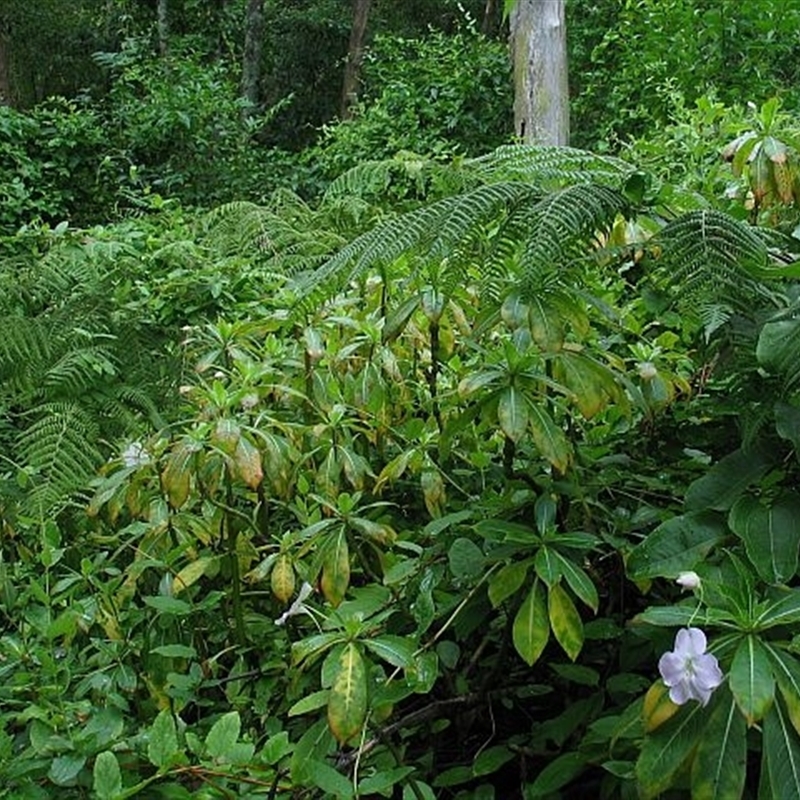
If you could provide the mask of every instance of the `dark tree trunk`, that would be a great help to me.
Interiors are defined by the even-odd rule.
[[[489,36],[492,32],[494,27],[494,20],[496,13],[496,0],[486,0],[484,8],[484,13],[481,27],[481,31],[485,36]]]
[[[163,57],[167,57],[169,50],[169,5],[168,0],[157,0],[156,14],[157,18],[157,33],[159,54]]]
[[[358,97],[360,70],[363,59],[364,43],[369,13],[372,0],[353,0],[353,20],[344,75],[341,106],[341,119],[347,119],[351,117],[353,107],[357,101]]]
[[[260,96],[261,57],[263,44],[264,22],[264,0],[247,0],[245,24],[245,36],[242,77],[242,96],[246,105],[244,113],[246,117],[252,116],[258,107]]]
[[[516,135],[524,142],[547,145],[567,145],[569,140],[569,118],[565,7],[565,0],[517,0],[510,15],[511,45],[515,93],[514,110]]]
[[[10,66],[10,37],[7,22],[0,17],[0,104],[5,105],[12,105],[11,67]]]

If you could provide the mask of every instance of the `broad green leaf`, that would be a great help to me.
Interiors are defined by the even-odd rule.
[[[394,666],[404,668],[410,667],[413,663],[416,647],[413,640],[397,636],[385,634],[378,637],[366,639],[362,642],[366,648],[383,660]]]
[[[582,649],[584,638],[582,620],[571,598],[561,584],[555,584],[549,588],[548,595],[549,616],[550,624],[556,639],[572,661],[576,659]]]
[[[167,768],[173,764],[179,749],[175,723],[171,710],[165,708],[158,715],[151,726],[148,737],[147,755],[150,762],[160,770]]]
[[[350,578],[350,563],[348,543],[344,526],[341,526],[333,535],[333,539],[327,546],[322,568],[321,588],[326,599],[336,608],[343,600],[349,586]]]
[[[380,794],[387,797],[391,795],[390,788],[415,771],[415,767],[409,766],[390,769],[384,768],[372,775],[361,780],[358,787],[360,796],[364,796],[374,794]]]
[[[241,721],[238,711],[231,711],[220,717],[212,726],[205,740],[206,753],[217,762],[231,762],[235,761],[234,755],[241,729]]]
[[[581,601],[596,613],[599,605],[599,599],[596,587],[587,573],[579,566],[556,550],[554,554],[560,565],[560,570],[570,588]]]
[[[192,607],[188,602],[169,596],[144,596],[143,602],[161,613],[168,614],[173,614],[177,616],[183,616],[187,615],[192,611]]]
[[[680,572],[690,570],[709,553],[711,549],[723,539],[727,532],[724,520],[721,516],[712,512],[700,512],[673,517],[660,525],[648,535],[646,539],[632,550],[626,564],[629,577],[633,580],[641,580],[658,577],[675,578]]]
[[[740,643],[734,655],[729,678],[730,688],[739,707],[747,722],[751,726],[762,719],[774,701],[775,683],[768,654],[758,638],[752,634],[745,637]]]
[[[745,786],[747,749],[745,720],[740,713],[733,698],[726,691],[712,713],[706,725],[693,761],[691,774],[692,800],[738,800],[742,795]]]
[[[332,733],[341,744],[345,743],[360,731],[365,721],[367,709],[367,682],[364,662],[358,647],[355,643],[351,642],[344,647],[339,657],[338,669],[330,691],[328,703],[328,722]]]
[[[302,698],[293,704],[286,713],[288,717],[298,716],[318,709],[327,705],[329,698],[329,689],[324,689],[312,693]]]
[[[448,559],[452,575],[459,581],[477,577],[482,573],[485,567],[485,556],[479,547],[469,539],[461,537],[455,540],[448,551]]]
[[[800,348],[800,319],[785,319],[766,323],[761,330],[756,349],[756,355],[760,364],[769,371],[786,379],[790,385],[795,384],[800,374],[798,364],[798,348]]]
[[[728,521],[729,526],[744,542],[747,555],[762,579],[771,584],[788,582],[796,573],[800,543],[800,496],[794,493],[784,492],[768,505],[749,495],[742,496],[734,504],[730,511]]]
[[[777,433],[780,437],[789,441],[794,445],[796,452],[800,453],[800,407],[781,402],[777,402],[774,409]]]
[[[530,560],[523,560],[504,565],[499,571],[493,574],[489,580],[488,589],[488,595],[493,607],[497,608],[503,601],[517,592],[524,583],[530,564]]]
[[[525,790],[525,800],[550,796],[569,783],[583,771],[586,765],[586,757],[576,752],[570,752],[556,757],[541,770],[533,783],[528,785]]]
[[[293,784],[297,785],[307,782],[310,765],[316,761],[324,761],[336,748],[336,741],[329,728],[327,720],[322,718],[305,730],[294,748],[290,761],[290,776]]]
[[[512,634],[514,646],[518,653],[529,666],[533,665],[541,655],[548,641],[550,628],[544,589],[538,578],[514,619]]]
[[[509,386],[501,393],[498,404],[498,420],[501,428],[505,435],[515,443],[519,442],[525,433],[528,423],[528,410],[526,401],[519,389],[513,386]]]
[[[292,644],[292,660],[294,665],[298,666],[306,659],[317,656],[334,645],[342,641],[343,635],[338,632],[327,632],[320,634],[316,634],[300,640]]]
[[[382,332],[382,340],[384,344],[392,341],[397,338],[404,329],[420,303],[419,295],[412,295],[398,307],[394,309],[386,316]]]
[[[344,775],[325,763],[316,760],[309,763],[308,768],[308,777],[316,786],[324,792],[324,797],[340,800],[348,800],[354,796],[354,788],[352,782]]]
[[[771,792],[766,796],[782,800],[800,800],[800,743],[796,732],[785,715],[781,702],[777,701],[772,707],[763,722],[763,743],[762,780],[766,772]]]
[[[636,766],[636,775],[639,785],[640,796],[645,800],[651,800],[671,786],[675,776],[699,741],[705,716],[703,707],[698,703],[693,702],[683,706],[677,714],[644,739]]]
[[[535,569],[538,576],[545,584],[549,588],[555,585],[561,577],[560,563],[557,558],[554,549],[545,545],[537,551],[534,561]]]
[[[515,758],[515,753],[504,745],[497,745],[481,751],[474,761],[472,768],[472,774],[476,777],[487,775],[494,773],[509,761]]]
[[[52,761],[47,777],[55,784],[59,786],[69,786],[73,785],[86,762],[86,757],[71,753],[65,755],[59,756]]]
[[[765,604],[763,608],[759,607],[757,611],[755,623],[758,630],[763,630],[781,625],[793,624],[800,621],[800,589],[792,589],[784,594],[779,600]]]
[[[685,498],[685,506],[689,512],[702,512],[708,510],[727,511],[746,489],[765,475],[774,464],[774,456],[765,448],[756,446],[745,450],[737,450],[722,459],[710,468],[708,472],[689,486]]]
[[[115,754],[110,751],[104,751],[96,756],[93,771],[93,788],[98,800],[114,800],[122,791],[122,779],[120,767]]]
[[[168,658],[195,658],[197,653],[194,647],[181,644],[169,644],[154,648],[149,652]]]
[[[555,467],[561,472],[566,472],[571,460],[571,450],[563,430],[557,426],[550,415],[538,403],[529,403],[529,416],[533,439],[541,454]]]
[[[800,662],[793,656],[768,642],[763,643],[768,652],[772,663],[773,672],[788,712],[789,718],[796,731],[800,734]]]

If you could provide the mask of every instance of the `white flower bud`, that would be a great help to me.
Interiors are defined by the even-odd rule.
[[[701,580],[698,574],[693,571],[683,571],[677,576],[676,581],[683,589],[692,590],[699,588],[701,584]]]

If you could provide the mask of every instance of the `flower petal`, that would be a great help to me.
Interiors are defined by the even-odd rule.
[[[688,657],[695,657],[704,654],[707,646],[707,640],[705,635],[701,629],[689,627],[678,631],[675,642],[675,652]]]
[[[662,655],[658,664],[659,671],[665,684],[670,687],[674,686],[684,679],[686,675],[686,659],[682,657],[674,652],[667,652]]]

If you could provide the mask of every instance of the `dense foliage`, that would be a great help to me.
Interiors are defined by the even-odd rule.
[[[595,3],[575,26],[574,55],[592,61],[575,108],[592,112],[579,137],[604,151],[519,146],[506,141],[509,89],[503,47],[476,32],[481,10],[443,2],[438,31],[427,34],[386,5],[376,19],[395,28],[374,38],[364,66],[364,88],[353,120],[330,124],[301,153],[284,137],[287,118],[302,126],[325,116],[306,96],[270,95],[256,116],[245,115],[228,50],[240,57],[235,4],[183,2],[167,55],[156,56],[145,3],[121,3],[95,60],[109,82],[100,99],[54,100],[26,111],[0,107],[0,609],[0,798],[517,798],[800,798],[800,582],[800,312],[800,132],[791,93],[745,106],[735,92],[780,90],[790,65],[784,34],[793,14],[723,19],[696,2]],[[701,11],[707,26],[696,53],[710,79],[699,92],[677,50],[645,58]],[[307,0],[309,27],[327,31],[308,67],[321,81],[330,41],[347,39],[347,20],[340,3]],[[770,23],[775,49],[730,51],[727,36]],[[287,73],[301,43],[289,36],[264,56]],[[276,37],[298,8],[270,8]],[[638,103],[626,89],[639,80],[655,90]]]

